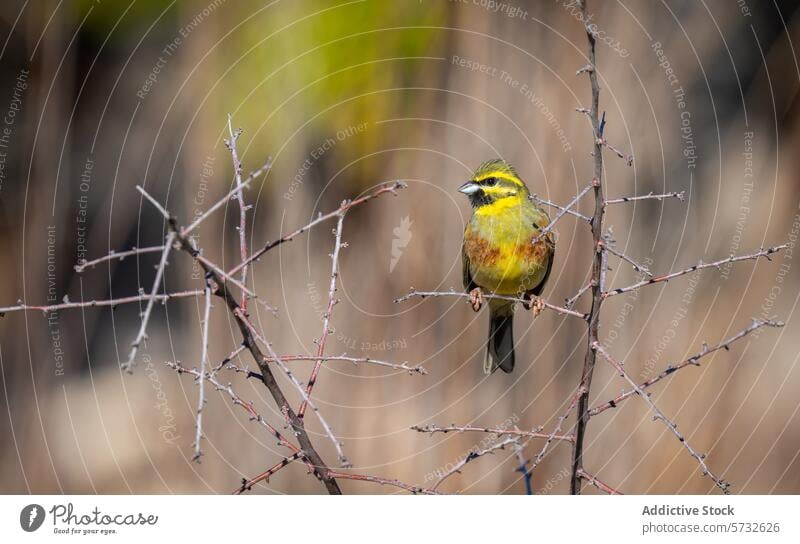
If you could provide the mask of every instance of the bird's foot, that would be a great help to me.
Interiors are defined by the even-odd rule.
[[[469,292],[469,301],[474,311],[477,312],[480,310],[483,304],[483,296],[482,291],[480,287],[477,287]]]
[[[526,310],[532,310],[534,318],[538,316],[545,308],[545,304],[543,300],[539,297],[530,293],[526,293],[523,297],[523,305]]]

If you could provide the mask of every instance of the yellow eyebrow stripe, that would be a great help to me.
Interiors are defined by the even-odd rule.
[[[523,186],[523,182],[516,177],[507,173],[499,171],[490,172],[480,177],[475,179],[476,183],[492,177],[505,179],[514,182],[516,185]]]

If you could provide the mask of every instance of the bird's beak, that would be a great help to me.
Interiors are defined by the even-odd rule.
[[[471,195],[475,193],[481,189],[480,185],[479,185],[473,181],[468,181],[459,187],[458,191],[466,195]]]

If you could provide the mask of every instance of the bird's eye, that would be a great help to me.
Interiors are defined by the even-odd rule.
[[[491,177],[484,180],[484,183],[488,186],[495,186],[497,182],[497,178],[493,177]]]

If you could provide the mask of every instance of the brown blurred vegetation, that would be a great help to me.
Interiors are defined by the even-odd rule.
[[[585,347],[584,326],[556,314],[517,314],[517,371],[485,378],[481,370],[487,316],[449,298],[393,304],[408,288],[461,289],[460,238],[470,209],[455,189],[481,160],[501,155],[517,166],[534,193],[565,203],[591,178],[589,126],[574,110],[588,99],[588,85],[574,71],[585,63],[583,29],[558,2],[508,2],[523,11],[493,13],[470,2],[212,2],[85,2],[4,2],[0,8],[3,48],[0,112],[6,115],[21,69],[30,71],[10,138],[0,194],[0,303],[97,299],[149,290],[157,255],[117,262],[77,275],[72,268],[84,246],[88,259],[116,249],[159,244],[163,223],[139,198],[133,185],[145,185],[185,222],[230,189],[230,157],[222,143],[228,111],[245,131],[240,143],[246,170],[274,157],[274,169],[246,195],[255,205],[249,237],[255,247],[385,180],[408,180],[408,190],[354,210],[345,221],[341,285],[328,352],[423,364],[431,373],[420,377],[334,363],[324,368],[314,394],[358,470],[421,484],[484,439],[479,435],[422,436],[408,429],[413,424],[471,423],[493,426],[514,418],[520,427],[552,426],[579,379]],[[609,196],[685,190],[688,200],[613,207],[608,217],[621,248],[661,272],[787,240],[798,217],[800,122],[796,49],[800,20],[793,3],[751,4],[749,17],[733,2],[640,2],[591,2],[597,24],[631,53],[624,58],[601,44],[598,54],[608,139],[636,156],[632,169],[608,155],[606,177]],[[201,303],[180,300],[157,310],[146,351],[133,377],[118,370],[137,327],[139,307],[63,312],[49,322],[40,314],[11,314],[0,319],[1,405],[0,492],[101,493],[227,492],[280,459],[280,447],[220,396],[210,399],[203,464],[190,463],[196,387],[164,366],[166,359],[197,365]],[[701,274],[608,301],[601,333],[611,351],[640,378],[745,327],[752,317],[778,316],[787,327],[765,331],[656,387],[654,398],[737,493],[794,493],[800,491],[798,272],[793,261],[780,254],[774,259]],[[627,493],[706,493],[714,486],[662,425],[652,422],[643,403],[633,400],[591,422],[584,464],[601,478]],[[278,319],[259,309],[254,316],[280,353],[312,352],[327,289],[332,223],[274,251],[253,268],[254,285],[265,300],[279,307]],[[560,224],[555,266],[545,296],[556,303],[573,294],[588,278],[591,239],[585,226],[567,217]],[[510,452],[478,459],[444,487],[469,493],[523,493]],[[199,238],[208,256],[230,267],[237,263],[236,211],[232,208],[203,225]],[[568,445],[557,445],[534,475],[535,490],[561,494],[567,489]],[[687,169],[680,111],[652,43],[658,40],[684,90],[697,167]],[[323,488],[298,463],[278,473],[259,493],[320,493]],[[219,360],[238,344],[236,329],[218,302],[212,324],[212,360]],[[201,287],[184,255],[172,256],[166,290]],[[259,385],[230,376],[240,392],[278,423],[273,404]],[[599,365],[591,398],[603,402],[624,386],[606,366]],[[393,231],[408,216],[410,241],[391,273]],[[615,264],[610,280],[623,286],[637,277],[625,264]],[[308,420],[322,455],[334,464],[335,456],[313,420]],[[346,493],[385,493],[391,489],[345,481]],[[482,73],[457,64],[453,56],[488,66]],[[136,96],[158,64],[162,64],[148,91]],[[293,363],[302,376],[311,363]]]

